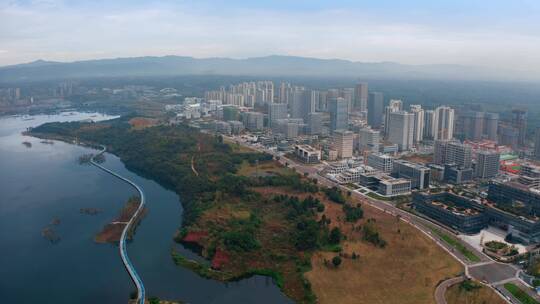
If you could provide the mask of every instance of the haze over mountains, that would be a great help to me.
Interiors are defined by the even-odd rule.
[[[323,59],[274,55],[270,56],[242,59],[220,58],[197,58],[182,56],[143,57],[104,59],[69,62],[56,62],[39,60],[31,63],[0,67],[0,82],[34,81],[71,78],[118,77],[198,75],[271,76],[344,77],[379,79],[447,79],[466,80],[535,81],[540,79],[537,75],[515,71],[504,71],[487,68],[448,64],[418,65],[408,65],[390,62],[370,63],[356,62],[338,59]]]

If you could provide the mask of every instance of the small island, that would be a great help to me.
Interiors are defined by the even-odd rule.
[[[117,217],[108,224],[104,226],[102,230],[93,238],[96,243],[118,243],[121,237],[123,230],[131,218],[138,208],[140,203],[139,197],[131,197],[125,204],[118,217]],[[131,240],[133,236],[134,230],[146,212],[146,208],[144,208],[139,216],[135,220],[132,227],[128,233],[127,239]]]

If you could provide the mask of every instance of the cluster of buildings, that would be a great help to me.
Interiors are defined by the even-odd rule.
[[[413,193],[413,205],[416,210],[425,215],[458,231],[468,234],[474,234],[489,226],[498,228],[506,233],[506,238],[528,245],[540,243],[540,166],[530,163],[524,163],[519,174],[510,180],[490,179],[485,193],[464,192],[460,193],[445,191],[434,193],[427,191]]]
[[[303,163],[323,168],[320,173],[342,184],[348,184],[365,193],[373,192],[385,198],[412,194],[413,207],[419,212],[464,233],[475,233],[488,226],[496,226],[523,243],[540,242],[540,225],[536,215],[540,208],[540,168],[525,162],[513,175],[501,170],[501,165],[513,151],[526,147],[526,110],[513,110],[510,119],[501,119],[497,113],[455,109],[444,105],[427,110],[416,104],[405,106],[402,100],[393,99],[386,101],[382,93],[368,91],[367,83],[359,83],[355,87],[323,90],[314,90],[284,82],[278,85],[268,81],[240,83],[205,93],[204,98],[186,98],[183,104],[170,109],[182,119],[196,119],[201,127],[207,127],[224,134],[250,134],[261,145],[285,153]],[[434,189],[451,189],[462,184],[473,191],[466,196],[449,191],[433,193]],[[539,142],[536,155],[540,156],[540,131],[534,139]]]

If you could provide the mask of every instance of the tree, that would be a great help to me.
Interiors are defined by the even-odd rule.
[[[341,242],[342,234],[339,228],[338,227],[334,227],[331,231],[329,237],[329,243],[332,244],[339,244],[340,240]]]
[[[342,262],[342,260],[340,256],[335,256],[332,260],[332,264],[336,267],[338,267]]]

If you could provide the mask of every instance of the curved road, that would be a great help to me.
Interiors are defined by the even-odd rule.
[[[139,214],[142,210],[145,203],[145,198],[144,193],[138,185],[126,178],[102,166],[94,161],[94,157],[102,154],[106,151],[106,147],[102,145],[102,150],[97,154],[93,156],[90,160],[91,164],[116,177],[124,181],[133,187],[137,190],[140,196],[140,203],[138,208],[131,218],[126,224],[122,232],[119,244],[120,254],[124,265],[137,288],[137,303],[141,304],[145,304],[145,289],[142,280],[137,273],[127,254],[126,243],[127,234],[134,221]]]
[[[437,287],[435,293],[435,299],[437,304],[447,304],[447,302],[445,296],[446,290],[451,286],[455,284],[459,283],[464,280],[464,277],[460,276],[461,277],[457,277],[446,280],[440,283]]]

